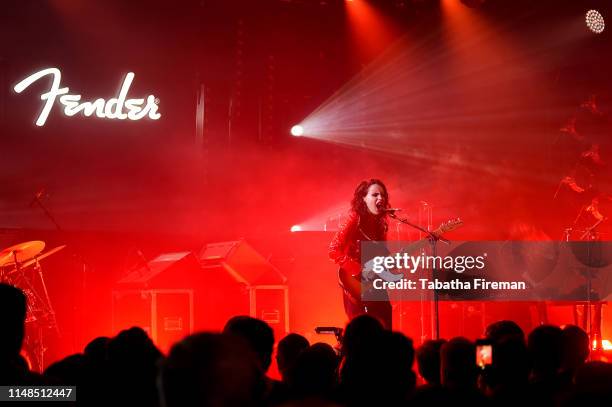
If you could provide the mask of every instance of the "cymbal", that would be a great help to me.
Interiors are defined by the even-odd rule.
[[[28,261],[27,261],[20,266],[24,267],[28,267],[33,264],[65,248],[66,246],[67,245],[62,245],[54,248],[44,253],[43,253]]]
[[[28,241],[6,248],[0,252],[0,267],[8,264],[21,263],[31,259],[40,253],[45,248],[45,241]]]

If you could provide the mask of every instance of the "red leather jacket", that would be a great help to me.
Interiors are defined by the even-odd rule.
[[[361,240],[383,241],[386,240],[386,232],[387,228],[386,223],[373,216],[361,216],[352,210],[347,219],[340,227],[330,244],[328,255],[336,264],[343,265],[346,261],[351,260],[360,263],[361,257]]]

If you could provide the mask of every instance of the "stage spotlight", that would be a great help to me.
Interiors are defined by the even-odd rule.
[[[588,28],[593,32],[599,34],[603,32],[605,28],[605,24],[603,16],[596,10],[589,10],[586,14],[586,23]]]
[[[304,128],[300,125],[294,125],[291,129],[291,134],[296,137],[302,136],[304,133]]]
[[[293,225],[290,230],[292,232],[297,232],[302,231],[302,229],[300,225]]]

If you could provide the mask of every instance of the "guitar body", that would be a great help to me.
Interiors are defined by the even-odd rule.
[[[361,264],[348,259],[338,271],[339,278],[341,286],[352,296],[355,298],[361,298],[361,285],[362,281],[370,283],[376,279],[381,279],[388,282],[395,282],[399,281],[403,278],[403,274],[395,274],[386,268],[380,273],[374,273],[372,270],[372,262],[367,262],[362,271]]]
[[[339,268],[338,272],[338,276],[341,286],[355,299],[361,299],[361,265],[354,261],[348,260]]]
[[[362,267],[360,263],[352,260],[348,260],[338,269],[338,275],[341,286],[355,299],[361,299],[362,273]],[[403,278],[403,274],[400,273],[396,274],[386,268],[380,273],[373,273],[372,259],[363,266],[364,278],[366,282],[370,282],[377,278],[380,278],[388,282],[397,282]],[[463,221],[458,218],[442,224],[435,230],[431,232],[434,236],[438,237],[463,225]],[[427,237],[411,244],[403,249],[402,252],[410,253],[414,253],[426,246],[430,240]]]

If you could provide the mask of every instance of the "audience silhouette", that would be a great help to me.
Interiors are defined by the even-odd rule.
[[[31,385],[38,384],[43,382],[43,378],[39,375],[30,371],[29,370],[26,360],[21,356],[21,352],[25,334],[25,324],[27,307],[25,295],[21,289],[2,283],[0,283],[0,331],[0,385]]]
[[[386,330],[378,320],[368,315],[358,316],[347,324],[338,352],[326,343],[309,344],[306,338],[297,334],[290,334],[278,341],[276,358],[282,382],[266,376],[273,359],[274,332],[266,322],[249,316],[237,316],[228,321],[222,333],[205,332],[193,334],[174,344],[165,357],[142,328],[132,327],[112,337],[99,337],[91,341],[82,353],[71,355],[50,365],[42,375],[31,371],[20,353],[25,335],[26,297],[20,289],[0,283],[0,385],[77,385],[77,405],[89,406],[132,405],[158,407],[199,406],[221,407],[312,406],[424,406],[450,404],[477,406],[491,405],[584,406],[591,402],[609,406],[612,401],[612,365],[602,361],[588,361],[590,346],[588,335],[580,327],[541,325],[527,335],[512,321],[498,321],[488,326],[483,335],[493,349],[492,363],[483,368],[477,367],[475,343],[463,337],[426,341],[415,351],[412,340],[401,333]],[[423,384],[417,387],[417,376],[413,367],[416,355],[417,369]]]
[[[287,377],[289,372],[292,368],[301,352],[309,347],[310,345],[308,341],[304,336],[294,333],[290,333],[278,342],[276,357],[277,365],[279,371],[282,377],[283,382],[287,382]]]

